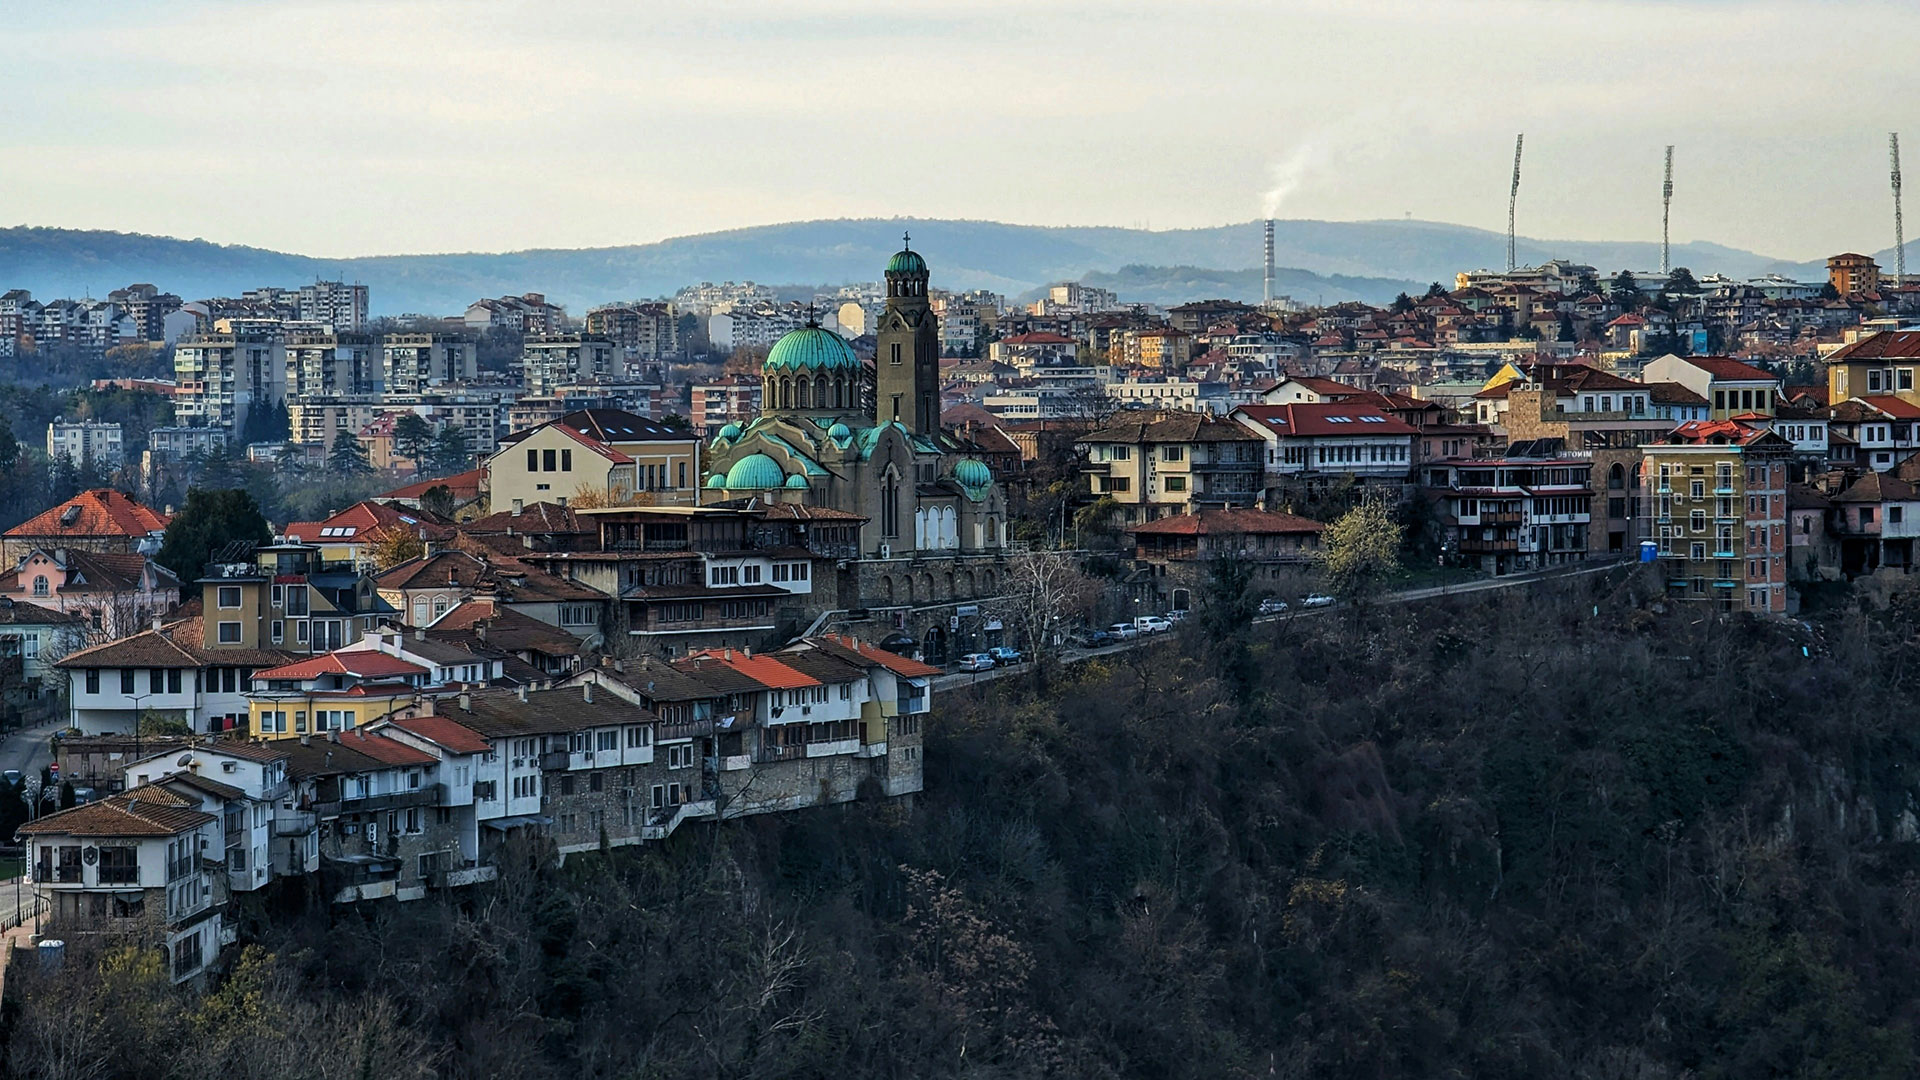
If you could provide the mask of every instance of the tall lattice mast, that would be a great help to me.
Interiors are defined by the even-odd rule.
[[[1673,144],[1665,147],[1665,161],[1663,187],[1663,215],[1662,230],[1661,271],[1663,275],[1670,275],[1672,270],[1670,250],[1670,208],[1673,191]]]
[[[1901,201],[1902,182],[1898,136],[1897,131],[1889,136],[1892,193],[1894,205],[1896,284],[1904,283],[1905,268],[1904,234]]]
[[[1524,137],[1523,133],[1517,135],[1509,205],[1509,224],[1507,242],[1507,268],[1509,272],[1516,268],[1516,218],[1517,196],[1520,184],[1520,171]]]

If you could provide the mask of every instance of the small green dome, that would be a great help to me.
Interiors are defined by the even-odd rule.
[[[730,441],[737,440],[741,434],[741,429],[738,423],[729,422],[718,431],[718,437]]]
[[[990,469],[984,463],[972,458],[965,458],[956,464],[954,472],[955,480],[965,488],[983,488],[989,486],[993,479]]]
[[[843,422],[836,421],[828,430],[827,434],[830,438],[839,443],[844,443],[851,439],[852,435],[850,428]]]
[[[788,476],[784,484],[784,488],[792,490],[808,490],[810,485],[805,476],[798,473]]]
[[[724,487],[729,490],[768,490],[782,487],[786,480],[786,473],[775,460],[764,454],[755,453],[741,458],[730,468],[725,478]]]
[[[764,364],[764,371],[778,371],[861,370],[860,360],[846,340],[836,333],[814,324],[786,333],[771,349]]]
[[[928,274],[927,264],[921,256],[909,249],[904,249],[892,256],[886,268],[887,274]]]
[[[721,490],[725,488],[725,477],[717,473],[709,478],[705,485],[706,489]]]

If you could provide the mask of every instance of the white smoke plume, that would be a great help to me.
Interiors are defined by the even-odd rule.
[[[1282,206],[1305,184],[1324,170],[1329,163],[1329,155],[1323,144],[1317,141],[1309,140],[1298,145],[1283,157],[1276,159],[1270,166],[1270,187],[1263,193],[1262,218],[1276,218]]]

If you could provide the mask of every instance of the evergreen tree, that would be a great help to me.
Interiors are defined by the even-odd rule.
[[[1446,296],[1449,292],[1438,282],[1432,282],[1422,299],[1429,299]]]
[[[351,431],[342,430],[337,434],[327,457],[327,468],[329,472],[342,476],[352,476],[364,474],[372,471],[365,448]]]
[[[1570,314],[1563,312],[1560,316],[1556,340],[1560,342],[1573,342],[1577,340],[1574,324]]]
[[[1637,310],[1642,306],[1644,298],[1640,288],[1633,274],[1629,271],[1622,271],[1614,278],[1611,288],[1610,298],[1614,304],[1629,312]]]
[[[433,471],[444,474],[452,474],[471,469],[472,455],[464,429],[455,424],[447,424],[442,426],[433,443],[430,453]]]
[[[398,455],[413,462],[417,468],[423,465],[435,442],[435,433],[432,427],[424,418],[413,412],[403,413],[396,421],[393,430],[393,445]]]
[[[1391,309],[1395,314],[1405,314],[1413,310],[1416,302],[1405,292],[1400,292],[1392,302]]]
[[[1700,287],[1689,269],[1684,267],[1674,267],[1661,291],[1666,294],[1693,294],[1700,292]]]
[[[156,560],[185,582],[200,578],[203,566],[210,557],[234,541],[271,542],[272,532],[255,499],[244,490],[197,488],[189,490],[185,505],[169,524]]]

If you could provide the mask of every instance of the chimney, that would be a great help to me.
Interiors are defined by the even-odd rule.
[[[590,704],[593,700],[593,684],[590,680],[582,683],[583,701]]]
[[[425,627],[416,628],[415,635],[415,641],[425,641]]]
[[[310,735],[303,733],[299,735],[299,742],[302,747],[310,745]]]
[[[460,709],[464,712],[471,712],[471,693],[462,690],[457,699]]]
[[[517,692],[519,701],[523,703],[528,700],[528,686],[523,683],[518,686]]]
[[[474,623],[474,632],[478,640],[482,642],[486,642],[488,633],[487,624],[484,620]]]
[[[151,618],[151,629],[156,631],[160,630],[163,624],[162,616],[156,612]]]
[[[340,741],[340,735],[338,731],[328,731],[328,741],[337,745]]]

